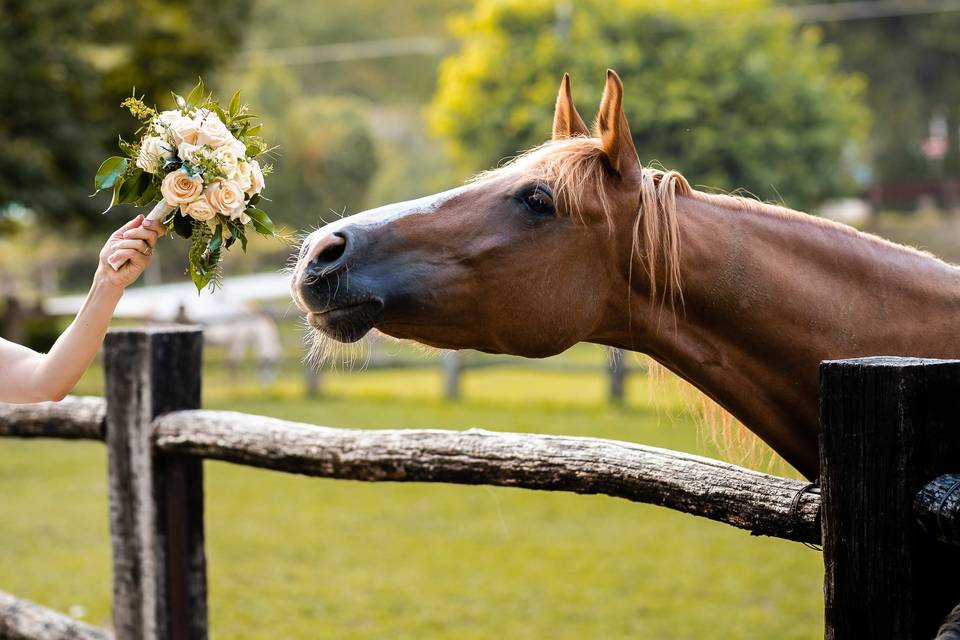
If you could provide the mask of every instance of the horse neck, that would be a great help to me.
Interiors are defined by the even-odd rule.
[[[677,197],[681,250],[680,273],[684,300],[673,308],[651,303],[646,286],[629,277],[631,292],[628,309],[611,301],[611,314],[623,314],[605,324],[606,334],[596,341],[646,353],[714,399],[809,478],[818,475],[818,362],[827,359],[875,355],[960,356],[960,346],[949,321],[959,310],[958,270],[927,256],[806,215],[757,204],[744,206],[736,199],[692,195]]]

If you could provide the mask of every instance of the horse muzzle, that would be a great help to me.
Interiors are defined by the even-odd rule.
[[[374,283],[356,268],[356,261],[365,243],[363,231],[347,226],[322,236],[310,242],[296,268],[292,286],[294,299],[305,313],[309,324],[315,329],[340,342],[355,342],[371,330],[378,320],[384,307],[384,299],[374,291]]]

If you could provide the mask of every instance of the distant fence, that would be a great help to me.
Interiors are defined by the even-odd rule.
[[[105,441],[108,451],[109,514],[113,562],[113,625],[116,639],[204,639],[208,637],[203,482],[203,458],[311,476],[369,481],[404,481],[494,485],[611,496],[658,505],[723,522],[762,535],[824,545],[825,568],[826,638],[931,638],[960,595],[960,474],[960,436],[954,426],[960,403],[960,361],[865,359],[824,363],[821,453],[824,492],[804,482],[765,474],[702,457],[637,444],[591,438],[501,433],[479,430],[357,430],[322,427],[233,412],[200,411],[201,332],[188,328],[112,332],[106,342],[107,398],[69,398],[57,404],[0,405],[0,436],[78,438]],[[33,640],[110,638],[111,634],[0,592],[0,637]],[[960,632],[960,607],[939,637]]]
[[[462,351],[444,351],[440,364],[443,374],[443,397],[450,402],[461,399],[463,377],[468,370],[498,367],[514,367],[540,371],[548,371],[566,373],[604,373],[607,378],[607,397],[610,404],[619,405],[625,401],[626,382],[629,375],[647,370],[645,366],[628,364],[623,350],[607,346],[605,362],[600,366],[590,363],[555,362],[548,360],[536,360],[510,356],[503,356],[479,360],[467,357]],[[375,351],[364,363],[362,370],[426,369],[438,367],[436,361],[387,358]],[[306,372],[308,396],[320,395],[322,388],[323,372],[309,366]]]

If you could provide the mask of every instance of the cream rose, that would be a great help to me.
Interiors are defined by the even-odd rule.
[[[214,152],[213,157],[218,166],[225,176],[231,179],[234,178],[238,170],[238,166],[242,158],[238,157],[234,149],[229,145],[225,145],[220,147]]]
[[[161,168],[164,161],[173,157],[173,149],[168,145],[164,139],[158,136],[149,136],[142,139],[140,149],[136,163],[138,167],[149,173],[155,173]]]
[[[215,113],[208,113],[199,121],[200,127],[196,142],[198,144],[209,146],[214,149],[230,144],[234,139],[232,135],[226,126]]]
[[[242,213],[245,205],[244,200],[244,194],[234,182],[229,180],[216,180],[205,190],[204,194],[211,207],[219,213],[232,217],[236,217]]]
[[[182,208],[183,212],[194,219],[200,221],[205,221],[212,220],[217,214],[206,198],[200,198],[186,205]]]
[[[251,160],[249,163],[251,171],[251,187],[245,192],[251,195],[258,194],[263,190],[265,185],[264,176],[257,160]]]
[[[180,159],[184,162],[196,163],[198,159],[198,155],[204,155],[204,147],[199,145],[188,143],[190,142],[181,142],[178,148],[177,154]]]
[[[238,162],[237,168],[232,178],[237,184],[240,189],[245,193],[249,192],[252,184],[251,181],[252,171],[249,163],[245,161]]]
[[[201,129],[200,122],[188,116],[181,115],[179,119],[175,120],[170,126],[170,130],[174,143],[178,146],[185,142],[191,144],[198,144],[198,137]]]
[[[197,175],[192,177],[183,169],[178,169],[165,177],[161,185],[161,193],[165,201],[172,206],[177,206],[195,201],[203,194],[203,182],[201,176]]]

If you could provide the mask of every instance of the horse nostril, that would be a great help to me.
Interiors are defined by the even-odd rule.
[[[341,233],[336,232],[317,241],[315,245],[311,248],[308,264],[317,266],[321,268],[329,267],[333,265],[343,257],[347,249],[347,236]]]
[[[339,259],[344,254],[346,247],[346,240],[336,235],[332,237],[336,241],[331,243],[323,249],[321,251],[316,259],[322,262],[331,263]]]

